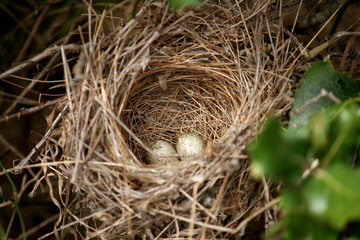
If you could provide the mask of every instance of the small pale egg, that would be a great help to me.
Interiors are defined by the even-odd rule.
[[[204,142],[200,135],[199,135],[195,133],[185,133],[180,135],[177,142],[176,147],[177,152],[181,155],[186,155],[184,156],[180,156],[181,160],[184,160],[182,161],[193,159],[204,152],[205,146]]]
[[[150,142],[149,146],[155,155],[173,155],[177,154],[177,153],[174,147],[169,143],[165,141],[161,140],[157,140],[157,141]],[[146,160],[151,164],[164,165],[170,163],[177,162],[179,161],[178,157],[159,157],[155,156],[150,153],[146,153]]]

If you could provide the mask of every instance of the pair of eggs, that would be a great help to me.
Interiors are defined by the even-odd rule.
[[[152,155],[151,153],[147,153],[146,157],[147,163],[153,164],[162,165],[179,161],[179,157],[173,155],[179,154],[182,161],[193,159],[197,156],[203,153],[205,148],[203,139],[197,134],[193,133],[185,133],[180,135],[177,141],[176,145],[176,149],[168,142],[162,140],[158,140],[150,143],[149,147],[150,147],[153,152],[156,156]],[[162,154],[165,157],[161,157]]]

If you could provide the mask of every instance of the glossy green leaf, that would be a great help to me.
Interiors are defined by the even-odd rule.
[[[281,231],[282,239],[319,239],[332,240],[339,239],[339,234],[352,222],[360,222],[360,169],[350,167],[353,160],[355,151],[360,143],[360,113],[359,106],[354,99],[321,110],[310,117],[307,124],[294,128],[284,129],[276,119],[270,118],[257,139],[249,146],[249,154],[252,160],[252,173],[256,176],[265,176],[282,182],[281,202],[280,206],[285,216],[275,228]],[[311,163],[316,158],[320,163],[304,180],[302,176],[304,171],[308,170]],[[351,236],[355,236],[352,229]]]
[[[336,164],[329,167],[327,171],[320,169],[312,179],[305,184],[303,193],[309,213],[318,219],[329,223],[334,229],[339,230],[343,229],[349,221],[360,221],[360,193],[359,189],[360,185],[360,169],[351,169],[348,165],[342,164]]]
[[[339,233],[347,227],[349,232],[355,236],[358,236],[358,231],[356,227],[351,229],[349,226],[359,226],[360,220],[360,191],[358,190],[360,185],[360,169],[352,169],[346,164],[337,163],[325,170],[320,169],[312,176],[307,179],[296,187],[287,188],[282,191],[280,207],[284,210],[285,216],[280,223],[282,231],[283,239],[338,239]]]
[[[267,123],[262,132],[258,137],[257,141],[250,145],[249,151],[252,161],[252,167],[251,165],[252,173],[256,176],[262,176],[264,175],[280,181],[284,181],[286,183],[296,183],[304,170],[308,167],[308,163],[306,160],[306,150],[308,146],[306,142],[307,134],[289,134],[289,132],[282,129],[279,122],[272,117]]]
[[[321,61],[312,65],[305,73],[302,79],[294,96],[294,100],[290,114],[290,122],[292,126],[297,126],[306,124],[310,115],[315,112],[320,112],[324,108],[336,103],[328,97],[324,97],[308,105],[309,101],[314,100],[320,93],[322,89],[332,93],[341,101],[357,96],[359,92],[358,86],[348,73],[342,73],[335,71],[331,63]]]
[[[300,239],[323,239],[327,240],[344,239],[358,239],[360,235],[360,176],[360,168],[351,168],[356,161],[355,156],[360,144],[360,117],[359,98],[354,98],[358,93],[358,88],[349,75],[336,72],[329,63],[319,62],[307,71],[296,94],[291,114],[291,123],[296,126],[285,130],[276,119],[270,118],[256,140],[248,148],[252,163],[252,172],[254,176],[265,176],[281,182],[282,186],[280,206],[283,216],[278,224],[270,231],[285,240]],[[336,104],[328,98],[322,98],[309,104],[309,100],[316,98],[322,89],[333,93],[342,103]],[[295,114],[296,109],[300,109],[299,114]]]
[[[300,185],[296,188],[288,188],[284,190],[281,194],[281,200],[280,207],[285,210],[286,216],[281,220],[280,224],[283,230],[282,236],[283,235],[282,239],[287,240],[298,239],[296,240],[320,239],[329,240],[333,240],[337,239],[338,232],[333,229],[329,224],[318,219],[313,217],[309,214],[307,202],[305,201],[304,197],[306,189]]]
[[[332,161],[337,161],[351,163],[358,144],[360,143],[360,118],[358,114],[359,108],[357,104],[351,101],[348,101],[331,107],[327,109],[323,109],[322,111],[311,116],[307,128],[309,129],[311,137],[310,141],[312,150],[313,157],[320,159],[322,163],[321,164],[326,166]]]

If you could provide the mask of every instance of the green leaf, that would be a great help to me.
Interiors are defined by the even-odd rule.
[[[322,167],[326,167],[332,162],[342,162],[350,164],[356,151],[358,144],[360,144],[360,120],[358,114],[359,106],[350,99],[340,104],[324,109],[320,112],[314,114],[310,117],[307,125],[287,129],[287,130],[282,129],[278,121],[271,117],[256,141],[249,145],[249,154],[252,160],[252,164],[251,168],[254,176],[264,176],[271,177],[276,180],[281,181],[285,184],[293,184],[297,182],[303,173],[310,165],[314,159],[318,159]]]
[[[293,213],[285,218],[283,224],[284,230],[282,239],[287,240],[295,240],[293,239],[300,240],[335,240],[339,238],[337,232],[320,222],[310,218],[306,215],[302,213],[296,214]]]
[[[283,230],[282,235],[283,235],[282,239],[289,240],[294,240],[292,239],[300,240],[304,239],[305,240],[312,239],[333,240],[337,239],[338,232],[331,228],[327,223],[320,220],[316,218],[311,217],[309,213],[307,203],[304,199],[305,191],[304,187],[300,186],[296,188],[288,188],[282,191],[281,196],[281,200],[280,205],[285,212],[285,217],[281,220],[280,225]]]
[[[324,97],[307,106],[308,101],[314,100],[320,93],[322,89],[332,93],[341,101],[357,96],[359,92],[359,89],[356,83],[348,73],[341,73],[334,70],[332,64],[329,62],[324,62],[317,62],[310,67],[305,73],[294,96],[294,100],[290,114],[290,123],[294,126],[305,125],[307,122],[309,117],[312,113],[321,111],[324,108],[333,105],[335,102],[327,97]]]
[[[358,114],[359,109],[358,105],[350,100],[348,100],[341,104],[335,105],[327,109],[324,109],[320,112],[312,115],[309,119],[308,128],[310,132],[311,154],[313,154],[315,158],[321,159],[322,165],[327,166],[332,161],[337,161],[351,163],[358,144],[360,143],[360,120]]]
[[[360,169],[350,169],[348,165],[342,164],[336,164],[329,167],[327,171],[320,169],[315,175],[315,177],[305,183],[304,190],[304,198],[308,207],[308,212],[314,217],[327,223],[335,229],[338,230],[342,230],[348,222],[355,221],[360,221],[360,193],[359,189],[360,177]]]
[[[344,101],[345,95],[352,91],[342,86],[338,80],[337,85],[344,90],[337,92],[334,84],[330,84],[334,89],[333,93],[344,102],[337,104],[328,101],[328,105],[320,105],[325,101],[317,101],[308,108],[314,107],[306,118],[304,123],[299,124],[296,128],[283,129],[277,120],[270,118],[256,140],[249,145],[249,155],[252,161],[252,173],[256,176],[265,176],[282,182],[282,188],[280,206],[282,210],[283,217],[269,234],[281,233],[281,237],[286,240],[299,239],[323,239],[328,240],[345,239],[344,232],[355,240],[360,234],[356,229],[360,224],[360,168],[351,169],[350,165],[354,160],[354,155],[360,143],[360,112],[358,102],[360,98],[355,98]],[[318,63],[328,69],[330,63]],[[332,74],[339,76],[346,76],[333,70]],[[315,159],[319,161],[320,165],[311,165]],[[306,171],[306,178],[302,178],[302,174]],[[316,168],[310,170],[309,165]]]
[[[200,0],[168,0],[168,1],[172,8],[176,10],[185,7],[195,7],[200,5],[202,1]]]
[[[349,227],[349,223],[356,223],[360,221],[360,193],[359,189],[360,177],[360,169],[350,169],[348,165],[339,163],[331,166],[326,170],[320,169],[301,184],[296,187],[286,188],[282,191],[280,206],[285,214],[280,223],[283,235],[283,239],[337,239],[340,232]],[[356,230],[350,229],[351,234],[357,234]]]
[[[258,176],[263,176],[263,175],[274,178],[275,180],[282,181],[286,184],[296,183],[304,170],[308,167],[309,163],[306,159],[307,150],[309,146],[306,142],[307,136],[306,132],[297,131],[299,134],[293,134],[293,132],[286,131],[281,128],[280,123],[271,117],[258,137],[257,141],[252,143],[249,148],[249,153],[251,157],[252,161],[251,167],[253,175]]]

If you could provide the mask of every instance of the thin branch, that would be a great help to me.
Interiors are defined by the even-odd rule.
[[[343,5],[344,3],[339,6],[339,7],[329,18],[324,24],[317,32],[307,44],[301,51],[297,57],[295,58],[291,64],[287,69],[283,75],[287,75],[292,70],[294,66],[298,61],[298,60],[308,49],[311,44],[315,41],[317,37],[329,23],[334,17],[338,12]]]
[[[23,110],[8,116],[3,116],[5,117],[0,118],[0,123],[6,122],[10,120],[15,118],[19,118],[23,116],[28,115],[41,110],[42,109],[55,104],[59,102],[61,100],[65,98],[63,97],[48,101],[46,103]]]
[[[46,133],[43,138],[39,141],[29,154],[23,159],[21,161],[15,168],[15,172],[20,172],[25,165],[29,162],[32,157],[45,142],[47,139],[51,134],[53,130],[61,119],[63,114],[67,109],[69,105],[70,104],[65,104],[67,105],[63,108],[62,112],[60,112],[54,121],[51,127]]]
[[[45,58],[52,56],[61,51],[61,46],[59,46],[55,45],[55,46],[48,48],[41,53],[26,61],[0,74],[0,79],[2,79],[8,76],[17,72],[18,71],[23,69],[28,66]],[[83,47],[83,45],[70,44],[63,46],[64,50],[68,51],[79,52]]]
[[[54,47],[46,49],[44,52],[38,55],[31,59],[27,62],[19,65],[18,67],[22,66],[20,65],[26,65],[18,69],[14,68],[11,70],[16,70],[13,72],[20,70],[33,62],[40,61],[40,60],[49,56],[53,56],[50,60],[46,65],[45,69],[38,74],[35,78],[37,79],[41,79],[45,73],[47,68],[53,65],[53,64],[56,59],[55,53],[56,55],[60,50],[61,52],[61,46],[54,46]],[[23,97],[34,87],[37,82],[36,81],[32,81],[21,93],[18,98],[14,101],[12,103],[5,111],[2,116],[4,116],[10,113],[17,105],[22,97]],[[81,45],[69,44],[64,46],[65,51],[66,50],[70,50],[74,52],[79,51],[81,50],[83,45]],[[2,78],[0,73],[0,79]]]
[[[320,94],[313,98],[305,102],[306,103],[299,108],[294,110],[294,114],[296,114],[296,115],[302,112],[308,107],[313,104],[317,102],[322,98],[328,97],[326,98],[328,98],[334,102],[336,103],[340,103],[341,102],[332,92],[328,92],[324,89],[321,89],[321,90]]]
[[[267,210],[278,203],[280,200],[280,198],[276,198],[269,202],[259,209],[254,212],[248,217],[241,222],[237,227],[237,228],[232,231],[233,235],[234,234],[242,230],[242,228],[246,227],[246,226],[250,221],[258,216],[263,212]]]
[[[52,216],[53,217],[48,218],[44,221],[38,225],[37,225],[34,227],[30,229],[26,232],[26,236],[28,237],[43,228],[50,223],[56,220],[59,216],[59,214],[56,214]],[[23,239],[23,235],[22,234],[18,236],[15,240],[19,240]]]
[[[25,22],[24,20],[20,21],[18,19],[4,4],[0,3],[0,8],[10,16],[13,20],[17,22],[17,27],[15,29],[21,28],[22,30],[28,34],[30,34],[30,31],[26,28],[28,27],[24,26],[23,22]],[[12,32],[14,31],[13,29]],[[8,32],[7,35],[9,34]]]
[[[41,24],[46,16],[50,9],[51,3],[52,5],[55,1],[53,0],[49,2],[49,3],[43,10],[41,14],[36,21],[36,22],[33,28],[18,55],[15,61],[16,62],[17,62],[21,61],[24,57],[34,38],[39,29]]]
[[[18,157],[23,158],[25,157],[9,142],[0,134],[0,142],[8,149],[14,154]]]

